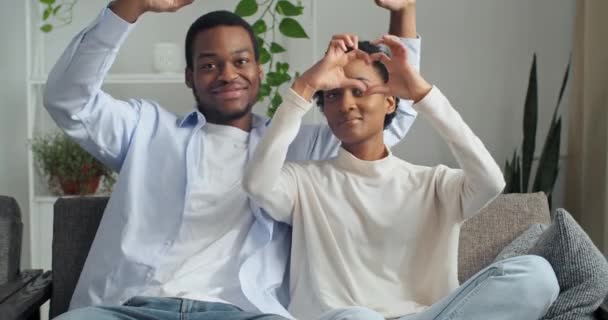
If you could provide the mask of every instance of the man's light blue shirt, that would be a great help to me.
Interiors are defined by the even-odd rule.
[[[195,110],[179,118],[153,101],[138,99],[126,101],[117,100],[101,90],[101,85],[119,50],[134,25],[126,22],[106,8],[93,23],[75,37],[50,73],[44,95],[44,105],[59,126],[89,152],[120,174],[112,193],[71,301],[70,309],[93,305],[117,305],[138,294],[144,289],[160,266],[159,262],[177,237],[190,187],[202,155],[213,150],[207,150],[199,143],[206,120],[200,112]],[[290,228],[269,218],[260,208],[250,205],[255,221],[248,233],[245,245],[255,249],[243,260],[238,275],[244,294],[259,311],[289,316],[284,306],[287,302],[284,283],[287,262],[289,255],[291,232]],[[288,156],[289,160],[325,159],[335,155],[340,145],[327,126],[303,126],[291,147]],[[410,101],[402,101],[392,124],[385,132],[385,143],[393,146],[405,136],[416,116]],[[267,119],[255,115],[247,153],[251,155],[267,126]],[[420,39],[406,39],[410,63],[419,67]]]

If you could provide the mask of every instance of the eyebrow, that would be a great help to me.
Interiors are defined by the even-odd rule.
[[[212,52],[202,52],[197,56],[197,60],[199,59],[213,57],[217,57],[218,55]],[[241,49],[239,49],[232,52],[231,55],[238,55],[244,53],[250,53],[250,50],[245,48]]]

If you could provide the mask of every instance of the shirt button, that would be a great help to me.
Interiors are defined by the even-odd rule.
[[[145,280],[147,281],[151,280],[153,276],[153,272],[152,271],[148,271],[145,276]]]

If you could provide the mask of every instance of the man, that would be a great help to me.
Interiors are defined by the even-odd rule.
[[[69,311],[59,319],[178,319],[185,313],[192,319],[270,319],[287,317],[284,280],[291,235],[289,227],[272,221],[261,209],[250,203],[240,183],[246,162],[264,131],[268,121],[250,113],[258,93],[262,72],[250,26],[237,16],[221,11],[208,13],[193,23],[187,35],[186,52],[186,83],[192,90],[197,103],[197,109],[179,118],[152,101],[142,100],[119,101],[101,90],[101,85],[119,49],[138,18],[145,13],[175,11],[193,2],[189,0],[116,0],[104,9],[96,21],[77,35],[50,73],[44,96],[44,105],[60,127],[89,152],[120,173],[74,293]],[[290,152],[289,159],[323,159],[334,155],[340,145],[327,126],[310,126],[301,130]],[[415,38],[415,1],[411,0],[375,1],[391,11],[391,33],[402,37]],[[391,145],[402,139],[416,116],[410,104],[405,103],[398,108],[394,123],[386,131],[387,143]],[[412,53],[412,64],[418,65],[419,39],[409,39],[407,43]],[[333,39],[350,44],[357,40],[355,36],[343,35]]]

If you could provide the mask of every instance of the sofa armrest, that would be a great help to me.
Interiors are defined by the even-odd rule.
[[[1,286],[0,287],[0,313],[3,319],[10,320],[25,319],[39,310],[39,307],[50,298],[52,277],[50,271],[44,272],[41,270],[30,270],[22,272],[16,280]]]

